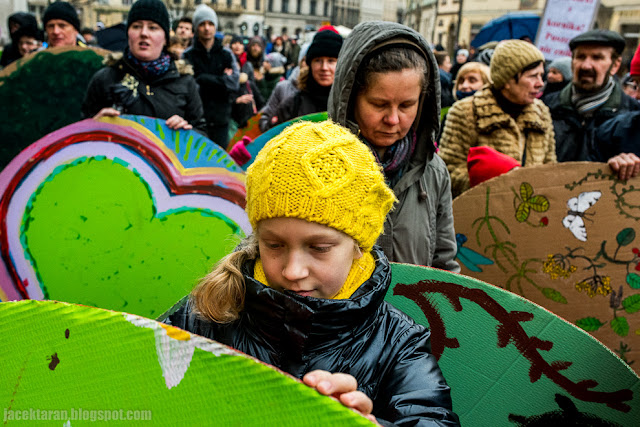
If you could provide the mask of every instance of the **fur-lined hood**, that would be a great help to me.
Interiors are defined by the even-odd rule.
[[[113,67],[117,66],[121,62],[119,61],[124,61],[124,56],[123,52],[109,52],[105,57],[103,61],[103,65]],[[181,59],[182,60],[171,60],[175,63],[177,71],[181,75],[194,75],[193,66],[186,61]]]

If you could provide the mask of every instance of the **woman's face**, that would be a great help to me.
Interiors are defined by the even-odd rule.
[[[463,92],[470,92],[479,90],[484,84],[480,72],[476,71],[470,71],[459,77],[458,82],[456,89]]]
[[[563,75],[555,68],[550,68],[548,73],[547,76],[547,81],[550,83],[559,83],[563,81],[564,79]]]
[[[128,28],[128,40],[129,48],[133,56],[139,60],[145,62],[158,59],[166,42],[164,30],[158,24],[153,21],[145,20],[140,20],[135,22]]]
[[[543,87],[544,85],[542,78],[545,70],[542,63],[536,67],[521,74],[521,75],[517,83],[514,78],[513,78],[508,81],[502,90],[502,94],[510,101],[516,104],[523,105],[532,104]]]
[[[312,60],[311,65],[311,71],[312,75],[315,80],[320,86],[327,87],[332,85],[335,77],[335,71],[337,62],[337,58],[327,57],[317,57]]]
[[[345,283],[354,260],[363,256],[357,250],[353,239],[345,234],[330,227],[296,218],[271,218],[260,221],[258,225],[258,240],[260,256],[269,286],[279,291],[288,290],[296,293],[301,296],[329,299],[335,296]]]
[[[405,69],[397,72],[375,73],[371,76],[368,88],[357,95],[354,113],[355,119],[360,129],[361,134],[375,147],[379,154],[384,154],[387,148],[407,135],[416,117],[419,105],[423,75],[416,69]]]

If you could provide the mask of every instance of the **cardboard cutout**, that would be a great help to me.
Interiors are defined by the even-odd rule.
[[[95,72],[102,68],[102,60],[107,51],[100,49],[93,49],[78,47],[58,47],[44,50],[27,56],[11,64],[0,72],[0,139],[0,169],[4,168],[21,150],[40,138],[62,127],[82,119],[81,107],[89,81]]]
[[[227,254],[251,228],[244,210],[245,191],[242,171],[219,146],[194,131],[172,131],[161,120],[145,117],[126,116],[122,118],[88,119],[66,127],[46,136],[26,149],[10,163],[0,175],[1,247],[0,300],[29,299],[54,299],[154,316],[192,288],[220,258]]]
[[[359,426],[372,425],[368,420],[345,407],[334,399],[320,394],[297,380],[230,348],[215,342],[139,316],[53,301],[21,301],[0,303],[0,321],[9,340],[0,350],[3,367],[0,373],[0,400],[4,409],[4,423],[10,425],[20,422],[25,425],[39,424],[76,427],[106,420],[109,425],[129,425],[134,422],[152,425],[293,425],[316,426],[349,425]]]
[[[627,426],[636,425],[640,417],[640,378],[620,359],[590,335],[539,306],[515,294],[472,278],[441,270],[404,264],[392,264],[392,285],[386,296],[386,300],[431,330],[431,351],[436,357],[452,392],[454,410],[460,417],[461,425],[484,426],[574,425]]]
[[[640,373],[640,240],[636,234],[640,232],[640,179],[635,178],[625,183],[617,180],[606,164],[582,162],[521,168],[486,182],[460,195],[453,203],[455,226],[459,244],[458,257],[464,273],[521,295],[541,305],[590,333],[614,351],[634,369]]]

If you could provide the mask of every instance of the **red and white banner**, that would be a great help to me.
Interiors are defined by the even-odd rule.
[[[569,41],[578,35],[591,29],[599,6],[599,0],[547,0],[544,13],[537,34],[536,45],[544,55],[546,59],[551,60],[562,57],[571,56],[571,52],[569,48]]]

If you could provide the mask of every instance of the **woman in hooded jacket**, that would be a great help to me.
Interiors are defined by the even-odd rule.
[[[358,24],[345,42],[338,60],[335,79],[328,103],[328,117],[352,130],[370,148],[383,168],[386,180],[399,200],[398,207],[387,216],[383,233],[377,241],[391,261],[431,266],[459,273],[460,267],[455,260],[456,248],[449,174],[443,161],[438,157],[433,141],[438,133],[440,112],[440,86],[436,62],[427,42],[420,34],[401,24],[374,21]]]

